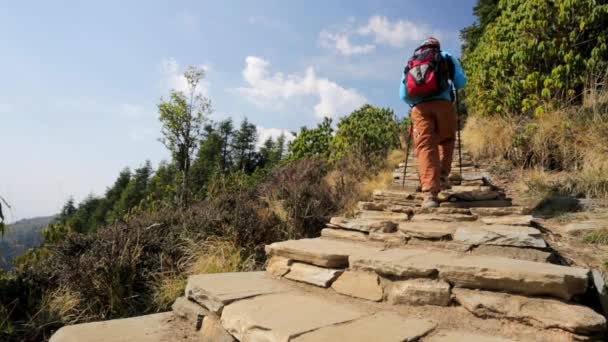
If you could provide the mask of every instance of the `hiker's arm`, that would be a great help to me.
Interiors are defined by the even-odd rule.
[[[453,83],[456,89],[460,89],[464,87],[466,84],[467,80],[462,68],[459,62],[455,57],[451,56],[449,57],[453,60],[454,68],[454,76]]]
[[[407,90],[404,83],[404,75],[402,75],[400,86],[400,98],[405,102],[409,104],[407,97]]]

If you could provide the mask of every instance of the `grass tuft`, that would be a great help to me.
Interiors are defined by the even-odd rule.
[[[608,245],[608,229],[604,228],[586,234],[583,238],[583,242],[590,244],[595,244]]]

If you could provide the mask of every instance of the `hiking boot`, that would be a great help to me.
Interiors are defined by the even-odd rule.
[[[448,177],[442,177],[444,176],[440,177],[440,188],[442,191],[445,190],[451,189],[452,184],[451,183]]]
[[[436,195],[435,195],[431,193],[425,193],[423,203],[422,201],[421,207],[424,208],[435,208],[439,207],[439,203],[437,198]]]

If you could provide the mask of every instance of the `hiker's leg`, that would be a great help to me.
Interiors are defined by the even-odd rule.
[[[456,109],[453,103],[446,101],[435,101],[433,110],[436,113],[439,139],[439,156],[441,168],[440,175],[447,178],[450,174],[453,157],[456,138],[457,120],[457,116]]]
[[[412,110],[411,117],[414,124],[414,135],[419,173],[422,189],[422,191],[434,194],[438,193],[440,186],[439,181],[440,171],[439,154],[438,147],[439,137],[437,133],[437,126],[435,114],[432,110],[432,106],[430,102],[416,105]]]

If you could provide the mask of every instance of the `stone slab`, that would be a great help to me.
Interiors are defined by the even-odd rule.
[[[170,341],[172,327],[171,322],[175,318],[172,312],[163,313],[127,318],[65,326],[60,329],[50,338],[49,342],[127,342],[131,341],[146,342]]]
[[[395,222],[397,219],[393,217],[387,218],[382,217],[383,216],[350,218],[340,217],[332,217],[330,220],[330,227],[359,231],[368,233],[372,231],[391,232],[396,230],[396,224]],[[386,213],[387,216],[392,216],[391,213]]]
[[[359,210],[364,210],[381,211],[386,210],[388,206],[387,204],[383,203],[369,202],[361,201],[359,202],[358,202],[357,206]]]
[[[541,232],[535,228],[520,226],[492,225],[484,226],[471,226],[458,228],[453,235],[453,239],[462,243],[472,245],[496,245],[524,247],[546,248],[547,244],[541,236]]]
[[[480,334],[463,331],[446,331],[444,332],[440,332],[424,340],[424,342],[515,342],[517,341],[506,338],[501,337],[484,335]]]
[[[463,191],[447,190],[443,191],[439,193],[438,198],[442,202],[458,200],[467,201],[481,201],[492,200],[496,199],[501,195],[498,191],[486,189],[484,190]]]
[[[469,222],[476,221],[477,217],[472,215],[460,214],[419,214],[414,216],[412,219],[413,222],[425,222],[429,221],[442,222]]]
[[[454,289],[453,292],[456,300],[468,310],[477,316],[484,317],[505,318],[545,328],[557,328],[577,333],[593,333],[604,331],[606,327],[606,319],[588,307],[580,305],[569,304],[553,299],[533,298],[502,293],[459,289]]]
[[[481,217],[480,219],[483,223],[487,224],[498,225],[512,225],[529,226],[533,223],[534,219],[531,215],[509,215],[505,216],[493,216]]]
[[[362,232],[343,229],[326,228],[321,230],[321,236],[327,238],[339,239],[359,241],[365,241],[368,239],[368,235]]]
[[[414,210],[414,214],[418,215],[419,214],[430,214],[439,215],[452,214],[471,215],[471,210],[466,208],[440,208],[442,207],[436,208],[424,208],[420,207],[422,208],[417,208]]]
[[[476,255],[486,255],[502,257],[514,259],[524,260],[538,262],[549,262],[552,256],[551,252],[539,250],[538,249],[514,247],[510,246],[484,245],[479,245],[471,251],[471,254]]]
[[[213,316],[209,316],[204,318],[200,335],[200,342],[237,342],[237,340],[224,329],[221,324],[219,318]]]
[[[421,278],[393,282],[388,293],[388,299],[390,303],[395,304],[418,305],[425,305],[448,306],[451,300],[450,289],[450,285],[444,281]]]
[[[511,201],[503,199],[495,199],[497,200],[475,201],[468,201],[446,202],[440,203],[440,207],[451,208],[476,208],[485,207],[490,208],[507,207],[511,206]]]
[[[398,211],[382,211],[384,212],[376,211],[361,211],[356,214],[356,219],[362,219],[380,221],[382,220],[394,222],[400,222],[409,221],[413,213],[412,207],[409,207],[406,210],[402,205]],[[390,208],[395,207],[394,205]]]
[[[342,272],[342,270],[334,269],[329,269],[320,267],[297,262],[294,262],[291,266],[289,272],[284,277],[291,280],[302,282],[317,286],[327,288]]]
[[[369,315],[369,313],[354,305],[340,304],[309,294],[286,293],[261,296],[239,301],[229,305],[225,308],[221,318],[222,326],[240,341],[287,342],[299,335],[328,326],[352,321]]]
[[[371,341],[378,342],[417,341],[423,336],[427,335],[435,328],[436,324],[426,319],[410,318],[403,317],[395,313],[389,312],[382,312],[371,316],[365,317],[348,323],[330,326],[322,328],[295,338],[293,342],[334,342],[338,341],[359,342],[367,342]]]
[[[260,295],[286,291],[286,286],[271,277],[264,272],[237,272],[235,273],[223,273],[194,275],[189,277],[185,292],[187,297],[215,313],[220,314],[224,306],[236,300]]]
[[[529,214],[529,210],[523,207],[515,206],[511,207],[507,207],[487,208],[470,208],[470,212],[475,215],[479,217],[486,216],[494,216],[517,215],[524,215]]]
[[[291,265],[293,261],[287,258],[282,257],[278,256],[274,256],[270,258],[266,267],[266,271],[274,276],[281,277],[288,273]]]
[[[418,238],[427,239],[436,239],[451,238],[451,237],[457,229],[458,225],[452,223],[432,222],[409,222],[405,223],[401,223],[398,227],[400,231],[409,236]]]
[[[456,186],[452,186],[451,190],[456,193],[463,192],[487,192],[492,190],[493,189],[489,186],[472,186],[454,185]]]
[[[344,268],[348,267],[348,259],[350,255],[363,255],[379,251],[381,247],[368,245],[361,243],[328,239],[302,239],[300,240],[292,240],[274,243],[266,246],[266,253],[270,256],[282,256],[294,260],[328,268]]]
[[[591,277],[595,290],[596,296],[597,294],[597,299],[601,306],[602,312],[605,317],[608,317],[608,289],[606,286],[604,274],[598,270],[592,270]]]
[[[196,330],[199,330],[203,319],[203,317],[210,315],[211,313],[200,305],[190,300],[184,296],[183,296],[176,299],[176,300],[172,305],[172,310],[176,317],[189,321]]]
[[[332,289],[339,293],[353,297],[375,301],[380,301],[383,299],[384,291],[379,278],[375,273],[346,271],[332,284]]]
[[[419,249],[400,249],[396,248],[362,256],[350,256],[349,261],[351,269],[358,269],[368,271],[374,271],[381,275],[403,277],[425,277],[438,274],[440,278],[457,287],[503,291],[531,295],[547,295],[569,300],[572,296],[584,293],[587,288],[589,270],[586,269],[498,257],[488,256],[467,255],[455,252],[440,251]]]
[[[408,241],[408,236],[404,233],[400,231],[396,231],[398,232],[391,233],[371,232],[369,235],[369,240],[371,241],[380,242],[384,243],[388,245],[405,245]]]

